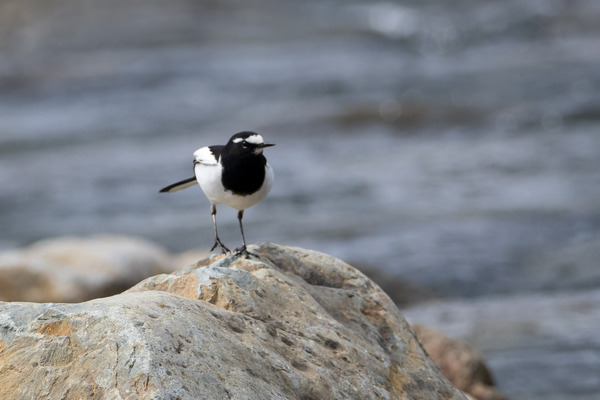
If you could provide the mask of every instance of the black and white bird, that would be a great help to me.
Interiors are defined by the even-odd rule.
[[[198,183],[211,204],[211,212],[215,233],[215,242],[211,251],[219,245],[223,252],[231,251],[221,242],[218,234],[216,216],[218,204],[225,204],[237,210],[243,245],[235,251],[239,254],[249,255],[244,234],[242,221],[244,210],[258,203],[265,198],[272,186],[274,175],[273,171],[263,154],[264,148],[275,145],[265,143],[262,136],[253,132],[245,131],[234,134],[225,145],[208,146],[200,148],[193,153],[195,176],[172,184],[160,190],[160,192],[174,192],[191,187]]]

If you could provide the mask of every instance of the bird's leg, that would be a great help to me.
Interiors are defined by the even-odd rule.
[[[217,225],[216,220],[216,207],[213,203],[213,205],[211,205],[211,214],[213,221],[215,233],[215,242],[214,244],[210,250],[212,252],[218,246],[220,246],[223,253],[231,252],[230,251],[221,241],[218,235]]]
[[[257,257],[260,257],[256,254],[252,253],[247,250],[246,240],[245,239],[242,221],[244,210],[240,210],[238,213],[238,218],[243,242],[242,246],[236,249],[236,255],[245,255],[247,259],[250,255]]]

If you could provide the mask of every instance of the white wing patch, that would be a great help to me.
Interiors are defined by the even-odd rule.
[[[209,147],[203,147],[198,149],[193,153],[194,161],[203,164],[218,164],[218,160],[217,160],[212,152]]]
[[[246,141],[250,143],[258,145],[264,143],[264,140],[262,136],[258,134],[254,134],[244,139],[245,138],[237,138],[232,141],[235,143],[239,143],[245,140]]]

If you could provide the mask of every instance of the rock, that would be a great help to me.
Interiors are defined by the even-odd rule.
[[[11,250],[0,253],[0,300],[7,301],[57,302],[77,302],[120,293],[146,277],[161,273],[173,271],[170,258],[166,252],[152,243],[135,238],[119,236],[96,236],[88,238],[72,238],[66,237],[41,241],[23,249]]]
[[[177,273],[151,277],[122,294],[77,304],[0,303],[0,385],[4,399],[237,399],[465,399],[463,395],[450,384],[421,347],[413,332],[389,297],[361,273],[339,260],[321,253],[273,244],[250,246],[251,251],[260,254],[260,260],[233,256],[208,258]]]
[[[412,325],[418,338],[430,356],[440,368],[443,374],[455,387],[468,394],[475,400],[504,400],[505,398],[494,386],[494,381],[490,372],[481,356],[464,343],[447,337],[441,333],[418,324]]]

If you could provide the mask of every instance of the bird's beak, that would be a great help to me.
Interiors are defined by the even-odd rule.
[[[262,148],[263,148],[275,146],[275,144],[270,144],[265,143],[261,144],[257,147]]]

